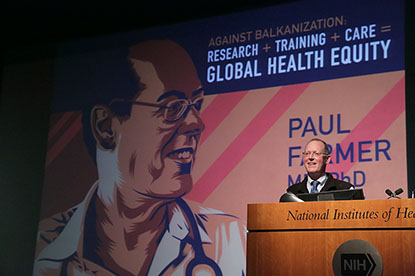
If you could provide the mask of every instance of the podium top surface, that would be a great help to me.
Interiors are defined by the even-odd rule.
[[[338,201],[302,202],[248,204],[248,231],[279,231],[291,230],[358,229],[415,229],[415,199],[391,199],[387,200],[360,200]]]

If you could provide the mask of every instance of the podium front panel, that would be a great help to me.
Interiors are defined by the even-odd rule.
[[[311,276],[334,275],[332,265],[332,260],[337,249],[340,245],[349,240],[358,239],[366,240],[374,246],[379,252],[383,261],[383,276],[407,275],[408,276],[415,275],[414,263],[415,259],[414,247],[415,243],[415,231],[409,230],[396,231],[392,230],[380,230],[377,231],[303,231],[248,233],[248,242],[247,247],[248,251],[247,276],[280,275],[304,275]]]
[[[410,276],[415,275],[415,217],[415,200],[405,199],[401,200],[379,200],[293,203],[254,204],[248,206],[247,270],[247,276],[280,275],[288,276],[307,275],[334,275],[332,264],[334,255],[340,246],[346,242],[353,240],[363,240],[375,247],[380,255],[383,267],[383,276],[405,275]],[[319,218],[304,215],[295,219],[286,215],[288,211],[298,214],[322,214]],[[348,216],[340,221],[333,215],[346,212],[350,212]],[[367,216],[359,218],[352,215],[364,211]],[[362,264],[362,269],[369,269],[366,264]],[[375,214],[370,218],[370,213]]]

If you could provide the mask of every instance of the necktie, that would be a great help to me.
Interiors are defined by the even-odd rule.
[[[319,181],[314,181],[313,180],[312,185],[311,193],[317,193],[318,191],[317,186],[320,184]]]

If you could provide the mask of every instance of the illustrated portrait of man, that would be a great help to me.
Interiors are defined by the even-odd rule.
[[[245,275],[245,227],[238,218],[220,211],[204,207],[183,198],[193,188],[192,168],[196,158],[199,141],[205,127],[200,114],[204,95],[204,91],[191,58],[183,48],[173,41],[160,40],[142,42],[129,48],[129,54],[125,58],[125,63],[134,78],[132,89],[102,87],[102,91],[97,89],[85,104],[82,117],[84,138],[90,154],[95,161],[98,178],[80,204],[40,222],[34,275]],[[119,68],[100,68],[116,78]]]

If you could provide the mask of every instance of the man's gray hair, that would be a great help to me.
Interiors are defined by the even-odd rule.
[[[323,140],[319,138],[313,138],[307,142],[305,146],[306,147],[309,143],[313,141],[317,141],[323,143],[324,147],[324,154],[329,154],[329,147],[327,143]]]

